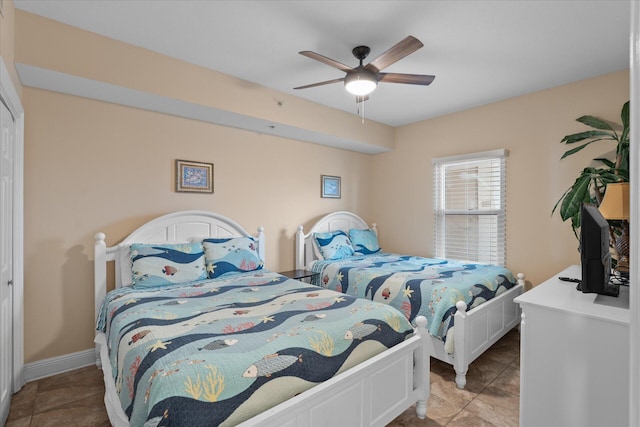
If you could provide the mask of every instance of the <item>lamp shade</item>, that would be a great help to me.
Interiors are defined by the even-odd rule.
[[[366,70],[360,70],[360,71],[348,73],[344,81],[345,87],[347,91],[355,95],[362,96],[370,94],[377,86],[377,80],[375,74]]]
[[[628,220],[630,216],[629,193],[629,182],[615,182],[607,185],[604,197],[599,207],[599,209],[604,218],[611,220]]]

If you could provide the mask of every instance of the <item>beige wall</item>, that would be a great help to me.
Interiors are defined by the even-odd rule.
[[[372,211],[368,213],[379,225],[381,243],[385,249],[432,256],[433,242],[432,158],[503,148],[508,149],[510,153],[507,159],[507,264],[515,272],[523,272],[534,286],[570,265],[579,263],[578,243],[568,222],[563,223],[558,214],[551,215],[553,207],[562,194],[574,181],[578,174],[593,158],[606,156],[615,147],[615,143],[597,143],[575,155],[559,161],[567,146],[559,143],[565,135],[590,129],[574,120],[583,115],[595,115],[619,124],[622,105],[629,99],[629,72],[622,71],[418,123],[396,129],[396,148],[391,152],[372,157],[372,186],[375,190]]]
[[[3,59],[7,68],[13,84],[19,96],[21,96],[22,87],[13,64],[14,63],[15,39],[15,13],[16,11],[12,0],[3,0],[3,12],[0,18],[0,55]]]
[[[577,259],[576,243],[569,226],[550,214],[554,203],[588,160],[602,153],[597,147],[574,159],[559,160],[564,148],[559,142],[563,135],[582,129],[574,118],[588,113],[617,121],[621,104],[629,98],[628,72],[622,72],[395,129],[373,123],[363,127],[345,114],[291,97],[286,99],[296,108],[272,112],[274,91],[254,87],[250,97],[244,82],[18,11],[16,15],[15,61],[268,119],[320,132],[336,132],[340,137],[361,139],[382,146],[396,145],[393,152],[372,156],[27,87],[23,89],[25,123],[25,363],[92,348],[93,331],[93,235],[100,230],[107,234],[107,244],[114,244],[138,226],[155,216],[181,209],[207,209],[227,215],[251,231],[262,225],[267,233],[267,269],[280,270],[293,268],[293,235],[298,224],[309,226],[319,217],[334,210],[351,210],[378,224],[384,249],[430,256],[432,244],[431,157],[500,148],[508,148],[508,263],[514,270],[525,272],[534,285]],[[174,159],[200,160],[215,163],[215,191],[213,195],[174,193]],[[320,174],[342,176],[342,199],[319,198]],[[204,88],[213,88],[214,92],[201,97]],[[6,23],[2,20],[3,41]]]

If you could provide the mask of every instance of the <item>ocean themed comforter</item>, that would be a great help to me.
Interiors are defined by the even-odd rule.
[[[378,253],[368,255],[354,256],[336,260],[317,260],[309,267],[314,271],[321,274],[314,279],[314,284],[359,298],[386,303],[398,309],[411,321],[418,315],[423,315],[428,319],[429,334],[449,342],[445,347],[448,353],[453,353],[452,329],[454,325],[455,303],[464,300],[469,310],[515,286],[517,282],[511,271],[503,267],[387,253]]]
[[[403,341],[412,331],[411,325],[398,311],[385,305],[348,296],[290,279],[265,269],[213,279],[148,289],[122,288],[110,292],[103,302],[96,329],[106,332],[112,370],[121,404],[132,426],[195,426],[234,425],[270,408]]]

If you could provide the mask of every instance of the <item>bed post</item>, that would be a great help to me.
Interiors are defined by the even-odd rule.
[[[523,294],[525,291],[525,284],[526,286],[525,275],[522,273],[517,273],[516,276],[516,280],[518,285],[521,286],[522,292]],[[522,334],[522,328],[524,325],[524,314],[521,313],[521,310],[519,310],[521,314],[522,319],[522,323],[518,323],[517,327],[518,331]],[[518,303],[516,305],[519,307]]]
[[[94,322],[97,320],[102,302],[106,295],[107,282],[106,263],[107,262],[106,251],[105,234],[100,232],[95,235],[94,256]],[[96,347],[96,362],[97,366],[101,365],[100,360],[100,356]]]
[[[464,301],[458,301],[456,304],[457,311],[454,315],[454,358],[453,363],[456,374],[455,381],[458,388],[464,389],[466,382],[466,375],[468,368],[467,354],[465,346],[465,322],[467,314],[466,312],[467,306]]]
[[[266,260],[265,259],[265,239],[264,228],[260,225],[257,230],[258,230],[257,238],[258,242],[258,254],[259,258],[263,261],[263,264]]]
[[[295,241],[295,269],[303,269],[305,265],[305,251],[304,244],[305,246],[304,237],[303,226],[299,225],[296,232]]]
[[[427,318],[421,315],[415,319],[417,333],[420,337],[422,343],[418,349],[414,350],[414,359],[415,363],[414,376],[414,387],[417,391],[418,399],[416,402],[416,414],[419,419],[425,419],[427,410],[427,403],[430,393],[430,355],[433,353],[432,344],[427,327]]]

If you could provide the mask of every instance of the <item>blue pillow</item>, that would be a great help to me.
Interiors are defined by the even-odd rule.
[[[206,270],[209,278],[215,278],[231,272],[242,272],[258,270],[263,268],[264,264],[257,252],[255,239],[248,237],[234,237],[232,238],[216,238],[204,239],[202,243],[205,251],[205,262]]]
[[[207,278],[205,267],[205,259],[203,245],[199,243],[165,244],[131,244],[130,249],[130,255],[132,263],[132,280],[134,286],[143,288],[161,286],[178,283],[183,283]]]
[[[381,249],[379,245],[376,233],[370,229],[350,229],[349,234],[354,251],[358,255],[364,255],[373,254],[379,252]]]
[[[321,254],[325,260],[333,260],[340,259],[354,255],[354,250],[348,237],[344,231],[338,231],[323,233],[314,233],[313,237]]]

